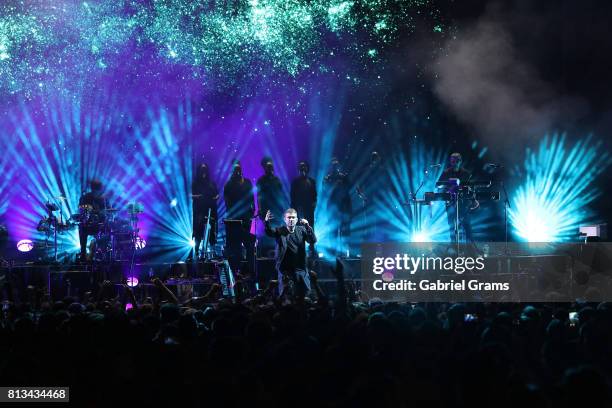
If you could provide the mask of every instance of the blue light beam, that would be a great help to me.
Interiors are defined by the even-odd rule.
[[[556,135],[544,137],[536,151],[527,148],[524,166],[526,180],[517,189],[512,198],[512,206],[509,211],[509,218],[512,225],[514,235],[520,240],[530,242],[558,242],[567,241],[577,235],[579,226],[593,221],[593,212],[587,207],[600,193],[594,184],[597,177],[605,171],[612,161],[607,151],[602,153],[601,142],[593,142],[591,135],[582,139],[570,147],[566,141],[566,135]]]

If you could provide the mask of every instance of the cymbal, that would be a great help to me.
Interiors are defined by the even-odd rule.
[[[190,194],[190,197],[195,198],[200,198],[204,195],[200,194]]]
[[[108,212],[116,212],[120,211],[119,209],[115,208],[106,208],[105,211]]]
[[[130,203],[127,208],[129,214],[139,214],[143,212],[144,212],[144,207],[142,203],[138,202],[133,202],[135,203]]]

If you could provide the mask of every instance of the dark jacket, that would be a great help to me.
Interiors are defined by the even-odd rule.
[[[217,200],[216,198],[219,194],[217,186],[212,180],[204,180],[200,179],[192,182],[192,194],[199,197],[193,197],[193,208],[194,214],[203,214],[203,217],[207,215],[209,209],[211,209],[211,213],[216,214],[212,216],[216,219],[217,205]]]
[[[245,227],[247,224],[250,229],[250,221],[254,213],[254,202],[253,187],[251,181],[246,178],[231,177],[224,187],[224,199],[226,206],[226,218],[231,219],[242,219]]]
[[[265,234],[276,239],[276,261],[275,265],[277,271],[280,271],[283,259],[287,250],[287,237],[290,233],[286,226],[276,227],[271,226],[270,222],[265,222]],[[303,267],[306,271],[306,257],[305,242],[313,244],[317,241],[314,231],[310,225],[306,226],[302,225],[296,225],[294,233],[298,235],[299,241],[298,253],[300,258],[303,259]]]
[[[317,198],[316,183],[314,179],[307,176],[298,176],[292,181],[291,188],[291,207],[297,210],[301,217],[303,213],[313,212],[316,206]],[[308,221],[313,222],[314,220],[308,219]]]
[[[330,173],[324,177],[324,185],[328,190],[329,198],[327,203],[333,207],[333,210],[346,213],[347,215],[352,213],[351,188],[351,183],[346,173]]]
[[[258,206],[259,217],[263,220],[267,211],[270,210],[275,217],[281,217],[283,211],[286,207],[286,199],[280,179],[274,175],[264,175],[259,178],[256,184],[257,188]]]
[[[97,195],[92,192],[87,192],[81,196],[79,202],[79,206],[84,205],[91,205],[94,212],[99,212],[106,209],[108,207],[108,203],[106,199],[103,195]]]

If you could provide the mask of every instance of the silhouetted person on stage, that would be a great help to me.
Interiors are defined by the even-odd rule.
[[[210,222],[209,245],[213,246],[216,242],[217,232],[217,201],[219,197],[219,193],[216,183],[210,178],[209,169],[206,164],[201,164],[197,169],[195,178],[192,183],[193,215],[193,237],[195,241],[195,259],[199,257],[200,246],[205,234],[208,213],[210,210]]]
[[[305,243],[315,244],[316,238],[314,231],[307,220],[302,218],[298,221],[297,210],[290,208],[284,212],[284,218],[285,226],[273,228],[271,223],[273,216],[269,210],[265,216],[266,235],[276,238],[276,261],[275,265],[278,276],[279,288],[281,295],[288,294],[295,297],[299,300],[303,299],[311,290],[309,273],[307,267]]]
[[[241,220],[242,224],[238,229],[226,223],[227,243],[228,254],[232,268],[237,266],[236,259],[242,260],[242,253],[241,246],[245,247],[248,264],[250,270],[254,261],[254,236],[250,234],[251,222],[254,215],[254,203],[253,187],[251,181],[243,177],[241,163],[235,160],[231,177],[224,187],[224,200],[227,208],[226,219],[233,220]]]
[[[316,183],[314,179],[308,176],[309,172],[309,166],[307,162],[301,161],[298,165],[299,176],[294,179],[291,184],[291,207],[297,210],[299,217],[310,220],[310,226],[314,229],[315,212],[317,201],[317,194]],[[315,253],[314,244],[310,244],[310,249],[311,253]]]
[[[344,253],[349,247],[349,240],[351,229],[352,206],[351,195],[351,187],[349,178],[347,174],[341,171],[341,167],[338,159],[334,157],[331,162],[331,171],[324,177],[324,182],[329,198],[329,209],[328,207],[329,220],[333,223],[332,228],[335,236],[338,240],[337,252]]]
[[[86,222],[81,222],[79,225],[80,261],[87,261],[87,242],[88,236],[93,236],[99,232],[99,224],[105,221],[105,210],[108,206],[107,201],[103,194],[103,184],[98,180],[90,180],[90,191],[82,195],[79,200],[79,206],[80,210],[88,212],[89,216]]]
[[[274,173],[274,168],[272,159],[268,157],[264,157],[261,162],[261,165],[264,171],[264,175],[259,178],[256,182],[258,203],[258,211],[260,219],[264,220],[266,212],[269,211],[276,217],[280,217],[287,204],[281,181]]]
[[[253,187],[251,181],[243,177],[241,163],[237,160],[233,166],[231,177],[224,187],[224,199],[227,210],[226,216],[230,219],[238,219],[243,220],[244,225],[248,224],[250,230],[250,223],[254,213],[254,204]]]
[[[472,175],[469,171],[462,167],[463,163],[462,157],[460,153],[452,153],[449,158],[448,165],[443,172],[438,180],[438,183],[444,182],[446,186],[443,190],[451,194],[451,200],[446,203],[446,210],[451,240],[453,243],[456,239],[455,225],[457,220],[457,202],[459,205],[459,224],[457,228],[463,226],[467,243],[472,241],[472,236],[470,210],[470,199],[462,199],[460,195],[457,201],[457,195],[460,191],[460,188],[470,181]]]
[[[370,160],[366,167],[359,172],[356,182],[356,192],[359,198],[360,208],[359,209],[360,213],[353,216],[363,222],[363,226],[360,230],[366,240],[373,241],[379,241],[383,240],[383,226],[385,222],[385,215],[379,210],[377,211],[376,203],[381,201],[381,195],[387,193],[382,186],[388,186],[381,156],[377,151],[372,151],[370,155]],[[355,212],[359,211],[356,208]]]

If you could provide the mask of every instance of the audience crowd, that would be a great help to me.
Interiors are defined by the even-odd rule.
[[[138,299],[138,291],[104,282],[97,291],[78,298],[51,299],[30,286],[20,298],[10,294],[3,304],[0,339],[0,386],[69,386],[72,405],[86,407],[131,406],[202,406],[243,407],[252,405],[270,407],[459,407],[477,406],[500,407],[534,406],[545,407],[612,406],[610,382],[612,365],[612,304],[428,303],[411,304],[385,303],[372,299],[364,300],[351,282],[345,282],[340,262],[333,272],[337,282],[333,293],[324,293],[313,273],[313,298],[299,299],[275,295],[276,281],[256,296],[247,297],[239,279],[236,298],[223,298],[220,286],[215,284],[204,297],[179,299],[168,286],[154,278],[157,295]]]

